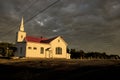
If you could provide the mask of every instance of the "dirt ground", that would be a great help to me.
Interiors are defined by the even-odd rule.
[[[69,60],[63,59],[0,59],[0,80],[101,80],[110,79],[112,80],[119,79],[120,75],[120,60],[85,60],[73,59]]]

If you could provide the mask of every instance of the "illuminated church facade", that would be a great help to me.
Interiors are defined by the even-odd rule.
[[[57,36],[52,38],[46,39],[48,38],[39,37],[41,38],[31,36],[27,36],[26,32],[24,30],[24,24],[23,17],[21,23],[19,30],[16,35],[16,43],[17,51],[15,55],[17,57],[33,58],[61,58],[70,59],[70,55],[71,54],[67,53],[67,48],[68,44],[65,41],[61,36]]]

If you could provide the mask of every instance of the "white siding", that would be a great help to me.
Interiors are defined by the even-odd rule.
[[[17,51],[16,56],[18,57],[22,57],[37,58],[64,58],[69,59],[70,57],[71,56],[67,53],[66,48],[67,50],[67,45],[65,41],[60,37],[57,37],[57,38],[53,40],[50,44],[37,43],[33,42],[25,42],[27,43],[22,42],[20,43],[16,43],[16,46],[18,50]],[[62,48],[62,54],[56,54],[56,48],[58,47]],[[41,53],[41,47],[45,48],[44,49],[44,53]],[[22,52],[21,50],[22,48]]]
[[[46,49],[50,47],[50,45],[48,44],[43,44],[31,42],[27,42],[26,51],[26,57],[34,57],[45,58],[45,52],[46,54],[45,49]],[[42,55],[40,49],[42,48],[40,47],[44,47],[44,53]],[[31,47],[31,49],[28,48]],[[34,49],[35,48],[37,49]]]
[[[64,40],[60,37],[58,37],[50,43],[52,48],[53,56],[53,58],[67,58],[67,54],[66,49],[67,49],[67,45]],[[56,47],[61,47],[62,49],[62,54],[56,54]]]

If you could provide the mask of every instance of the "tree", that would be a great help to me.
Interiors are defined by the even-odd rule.
[[[17,49],[14,44],[5,42],[1,42],[3,43],[0,43],[0,53],[2,56],[9,57],[14,56],[14,54]]]
[[[85,52],[82,50],[79,51],[80,57],[80,59],[83,59],[85,56]]]

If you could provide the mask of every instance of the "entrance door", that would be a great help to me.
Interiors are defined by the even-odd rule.
[[[46,53],[46,58],[52,58],[52,55],[51,50],[47,50]]]
[[[46,58],[50,58],[50,54],[49,51],[46,51]]]

